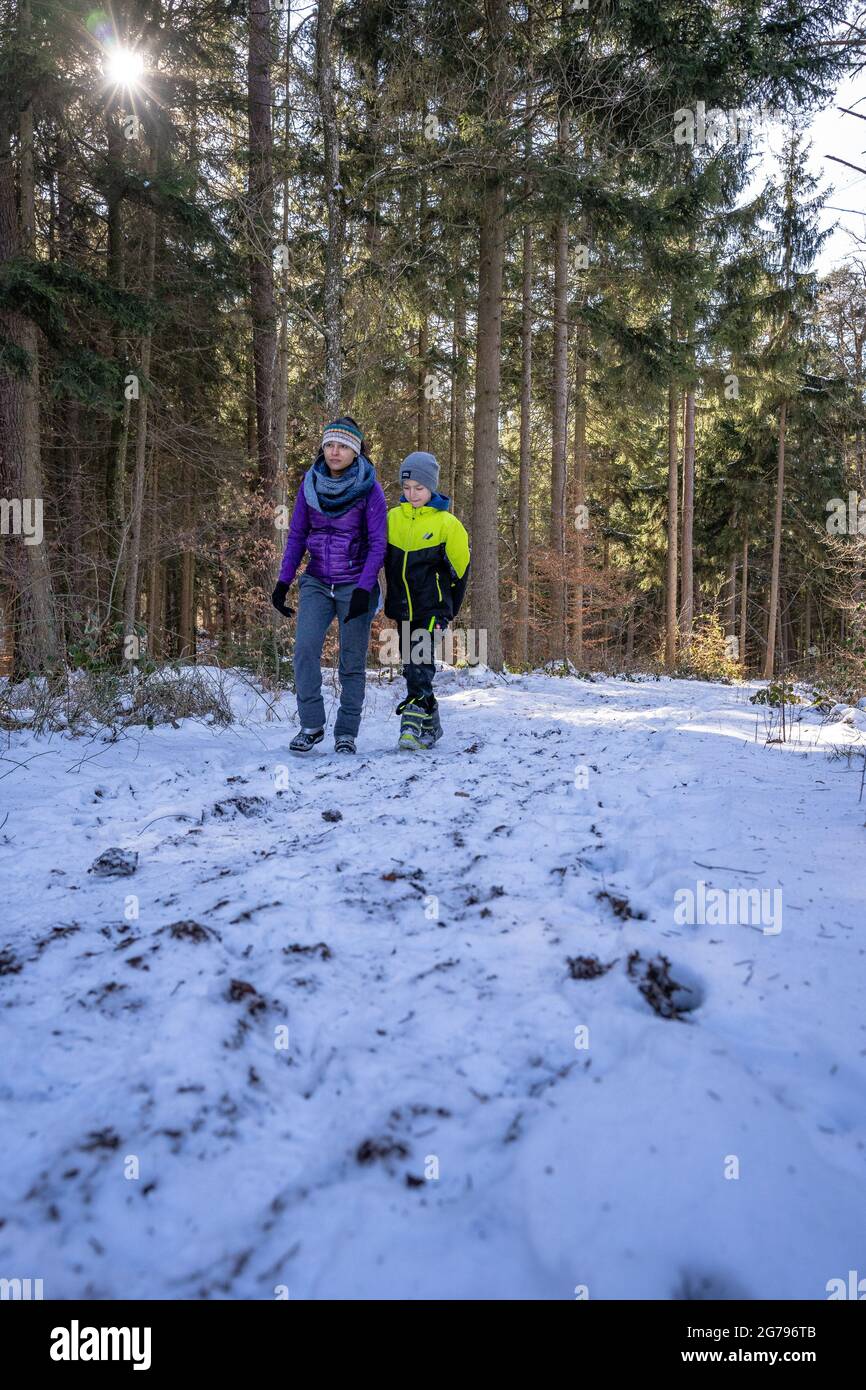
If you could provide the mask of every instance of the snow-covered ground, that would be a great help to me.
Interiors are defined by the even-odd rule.
[[[290,696],[275,721],[245,685],[237,689],[246,719],[225,730],[190,721],[109,741],[15,735],[0,762],[0,863],[4,879],[0,966],[0,1277],[43,1278],[45,1298],[522,1298],[827,1297],[827,1281],[866,1271],[865,800],[858,804],[860,767],[825,755],[863,732],[807,713],[787,745],[768,744],[747,688],[674,681],[445,674],[437,678],[446,737],[431,754],[396,753],[398,685],[371,684],[356,759],[335,757],[331,738],[305,761],[285,752],[296,723]],[[683,890],[762,889],[773,918],[702,925],[679,921]],[[89,868],[111,846],[139,853],[131,877],[100,877]]]

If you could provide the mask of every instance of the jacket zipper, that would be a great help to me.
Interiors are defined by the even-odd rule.
[[[404,552],[404,559],[403,563],[402,576],[406,593],[409,611],[409,621],[411,622],[413,615],[412,603],[408,585],[406,581],[406,566],[409,552],[408,548]],[[417,509],[414,509],[410,518],[410,525],[414,524],[415,517]]]

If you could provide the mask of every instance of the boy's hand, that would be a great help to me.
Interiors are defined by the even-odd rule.
[[[292,616],[294,612],[293,608],[285,606],[285,598],[288,591],[288,584],[278,581],[272,594],[271,601],[274,607],[285,616]]]
[[[371,591],[359,587],[355,587],[351,595],[348,611],[346,616],[343,620],[344,623],[348,622],[354,618],[365,615],[368,611]]]

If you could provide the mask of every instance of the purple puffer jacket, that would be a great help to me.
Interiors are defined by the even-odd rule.
[[[305,572],[329,584],[351,584],[372,591],[385,556],[387,545],[387,511],[385,495],[377,480],[366,495],[340,516],[330,516],[307,505],[302,481],[294,508],[279,577],[282,582],[291,584],[306,549],[311,558]]]

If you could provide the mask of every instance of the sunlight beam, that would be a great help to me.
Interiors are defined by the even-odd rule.
[[[139,82],[143,72],[144,64],[142,55],[138,51],[121,47],[111,48],[106,56],[105,70],[107,78],[117,86],[129,88],[135,87]]]

